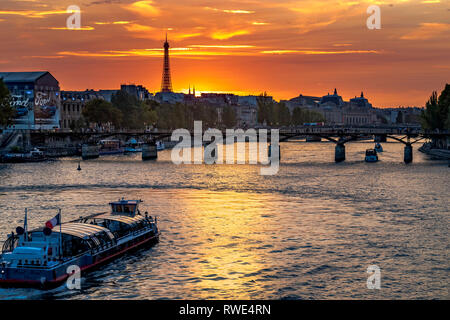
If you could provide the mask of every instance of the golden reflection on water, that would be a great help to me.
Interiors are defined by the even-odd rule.
[[[190,288],[188,283],[186,290],[191,290],[200,294],[200,298],[205,298],[212,293],[216,296],[228,295],[233,292],[233,298],[240,299],[249,298],[252,292],[261,290],[260,283],[254,281],[255,276],[250,275],[268,267],[263,258],[251,250],[251,246],[259,242],[267,242],[266,238],[271,235],[267,231],[268,219],[263,217],[268,208],[268,200],[266,196],[245,193],[229,192],[222,192],[218,193],[204,192],[201,196],[197,190],[193,195],[187,195],[182,191],[183,195],[180,199],[186,210],[186,215],[193,227],[197,229],[198,241],[201,245],[196,249],[201,255],[200,260],[193,260],[189,266],[189,271],[193,277],[202,279],[199,283],[194,283]],[[192,202],[189,200],[194,196],[198,199]],[[199,197],[203,198],[201,202],[198,201]]]

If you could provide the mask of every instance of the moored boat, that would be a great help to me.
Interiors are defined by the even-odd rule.
[[[43,151],[39,150],[38,148],[34,148],[34,149],[27,153],[9,153],[5,154],[2,158],[2,162],[9,163],[14,163],[35,162],[40,162],[48,160]]]
[[[368,149],[366,150],[365,161],[368,162],[377,162],[379,160],[378,157],[377,153],[375,149]]]
[[[133,138],[126,144],[124,149],[124,153],[133,153],[142,152],[142,143],[140,143],[135,139]]]
[[[160,141],[157,141],[156,143],[157,151],[160,151],[165,150],[165,146],[164,142]]]
[[[376,143],[374,149],[377,153],[383,152],[383,148],[381,144],[380,143]]]
[[[149,216],[147,212],[142,216],[138,207],[141,200],[122,200],[111,202],[111,213],[99,213],[84,217],[65,223],[61,223],[61,213],[47,222],[45,227],[27,231],[27,219],[25,218],[24,227],[17,227],[16,233],[12,232],[4,243],[0,260],[0,286],[38,287],[46,289],[58,286],[68,279],[70,267],[76,266],[83,273],[111,260],[122,254],[139,247],[157,242],[160,234],[157,225],[157,219]]]
[[[99,143],[100,148],[99,149],[99,155],[107,155],[122,154],[124,153],[124,149],[120,146],[120,141],[118,140],[101,140]]]

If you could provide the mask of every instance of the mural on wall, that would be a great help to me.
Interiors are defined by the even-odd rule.
[[[34,115],[34,95],[33,90],[26,90],[21,92],[17,91],[13,91],[11,95],[12,99],[11,105],[16,109],[16,115],[13,121],[14,126],[18,126],[25,129],[33,127],[35,122]]]
[[[58,106],[59,104],[58,93],[53,91],[35,91],[34,112],[35,122],[37,129],[41,126],[51,127],[58,126],[59,122],[59,110]]]

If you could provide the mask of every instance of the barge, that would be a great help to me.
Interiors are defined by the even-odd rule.
[[[12,232],[4,243],[0,257],[0,286],[37,287],[43,289],[53,288],[62,284],[72,274],[73,266],[78,267],[83,274],[133,249],[158,242],[160,233],[157,226],[157,218],[141,213],[139,209],[140,200],[121,200],[110,203],[111,213],[99,213],[84,217],[65,223],[61,223],[61,213],[45,223],[45,227],[27,231],[27,217],[25,212],[24,227],[17,227],[16,232]]]

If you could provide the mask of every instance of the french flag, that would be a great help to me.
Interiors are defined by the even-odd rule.
[[[56,225],[60,224],[61,220],[61,216],[59,212],[56,216],[45,223],[45,226],[51,229],[53,229]]]

